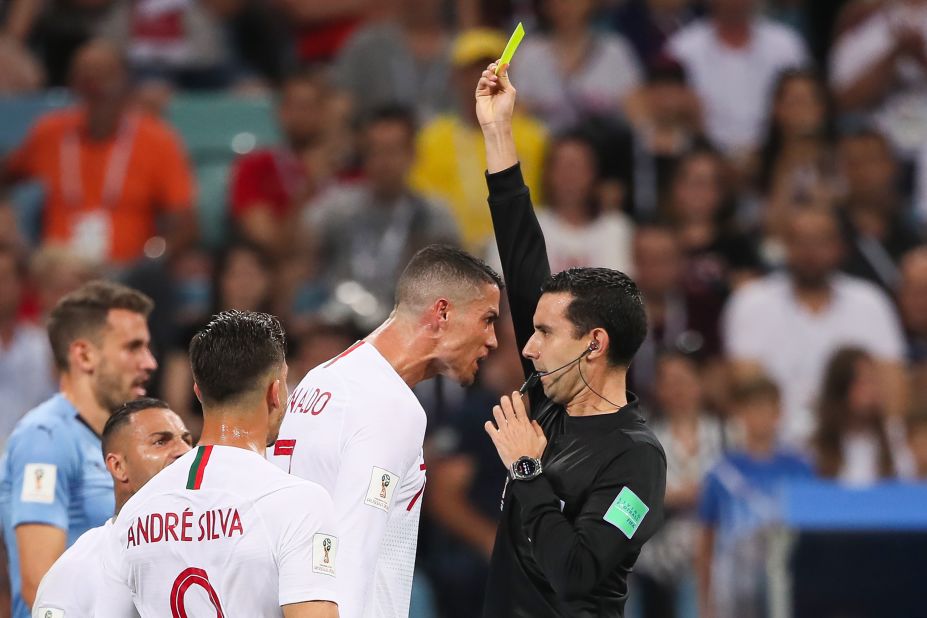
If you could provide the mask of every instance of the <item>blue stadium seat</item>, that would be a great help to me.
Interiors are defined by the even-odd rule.
[[[11,97],[0,97],[0,153],[5,153],[17,147],[26,136],[28,131],[38,117],[49,111],[63,107],[69,104],[71,100],[67,92],[61,91],[50,91],[41,94]]]
[[[278,139],[273,102],[268,98],[235,96],[224,94],[178,94],[173,98],[166,117],[180,133],[193,162],[197,166],[231,162],[238,155],[247,153],[257,147],[276,143]]]
[[[197,202],[196,207],[200,231],[201,241],[210,248],[217,248],[222,246],[227,239],[230,225],[229,210],[229,195],[228,188],[230,167],[229,163],[220,162],[200,165],[195,169],[197,184]]]

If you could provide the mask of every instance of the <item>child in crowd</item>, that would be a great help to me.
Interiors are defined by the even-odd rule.
[[[732,420],[738,424],[742,439],[741,446],[724,456],[705,478],[697,512],[702,525],[697,556],[697,570],[702,618],[722,618],[728,616],[751,618],[765,616],[765,560],[768,531],[778,518],[780,494],[785,483],[790,480],[811,477],[811,466],[800,457],[782,449],[777,441],[781,416],[779,388],[767,378],[756,378],[734,386],[731,398]]]

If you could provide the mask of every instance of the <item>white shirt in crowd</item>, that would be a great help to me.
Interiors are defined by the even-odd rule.
[[[764,18],[756,18],[750,42],[743,48],[731,48],[717,37],[714,24],[710,19],[699,20],[676,33],[667,43],[668,52],[685,67],[688,77],[703,104],[707,135],[716,145],[730,155],[741,155],[758,146],[770,109],[771,93],[782,70],[806,65],[808,55],[804,44],[798,35],[789,28]]]
[[[592,38],[591,46],[581,66],[567,74],[563,72],[559,55],[551,38],[546,36],[528,37],[520,49],[517,60],[512,66],[513,83],[517,84],[519,100],[533,113],[542,119],[551,130],[556,131],[572,127],[584,117],[591,115],[616,116],[620,115],[622,102],[642,81],[640,68],[633,50],[623,37],[614,34],[596,33]]]
[[[267,451],[269,459],[291,474],[319,483],[332,494],[342,542],[338,554],[340,618],[404,618],[408,617],[425,472],[422,448],[426,423],[426,413],[411,390],[373,344],[360,341],[332,360],[311,370],[292,394],[277,443]]]
[[[282,605],[314,601],[337,601],[335,574],[338,545],[331,498],[323,488],[280,471],[254,451],[226,446],[198,446],[159,473],[126,503],[107,532],[102,553],[104,584],[96,604],[95,618],[124,618],[134,604],[143,618],[174,616],[282,616]]]
[[[61,618],[73,616],[92,616],[97,596],[103,585],[103,573],[100,558],[107,532],[114,520],[109,520],[105,525],[90,529],[78,538],[55,562],[42,579],[37,591],[32,611],[32,618]],[[134,607],[128,616],[137,616]]]
[[[884,8],[873,12],[868,18],[842,34],[835,43],[830,58],[831,82],[836,89],[847,88],[862,77],[894,50],[897,38],[896,32],[902,27],[915,29],[927,42],[927,5],[885,3]],[[894,64],[894,87],[871,111],[878,127],[902,153],[911,158],[927,141],[927,72],[915,59],[901,56]]]
[[[747,285],[731,295],[722,317],[722,335],[727,354],[732,360],[758,362],[781,389],[783,408],[783,438],[793,446],[804,446],[814,427],[813,409],[827,363],[838,349],[845,346],[859,346],[880,360],[901,361],[904,353],[903,335],[892,304],[882,291],[866,281],[841,274],[834,276],[832,283],[833,294],[830,304],[818,313],[813,313],[798,302],[789,275],[777,272]]]
[[[14,329],[12,338],[7,346],[0,342],[0,401],[3,407],[0,416],[0,447],[6,441],[19,419],[27,412],[50,397],[58,390],[53,367],[51,350],[46,329],[28,324],[19,324]]]

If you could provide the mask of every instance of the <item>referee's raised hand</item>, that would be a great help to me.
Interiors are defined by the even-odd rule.
[[[507,73],[509,65],[503,65],[496,75],[497,63],[492,63],[483,71],[475,92],[477,117],[481,126],[484,130],[494,125],[506,125],[510,123],[512,118],[516,96],[516,91],[511,82]]]

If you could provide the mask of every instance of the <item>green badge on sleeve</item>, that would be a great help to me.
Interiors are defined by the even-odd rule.
[[[623,532],[628,539],[632,538],[646,515],[649,511],[649,507],[628,487],[624,487],[619,493],[603,517],[605,521],[613,525]]]

